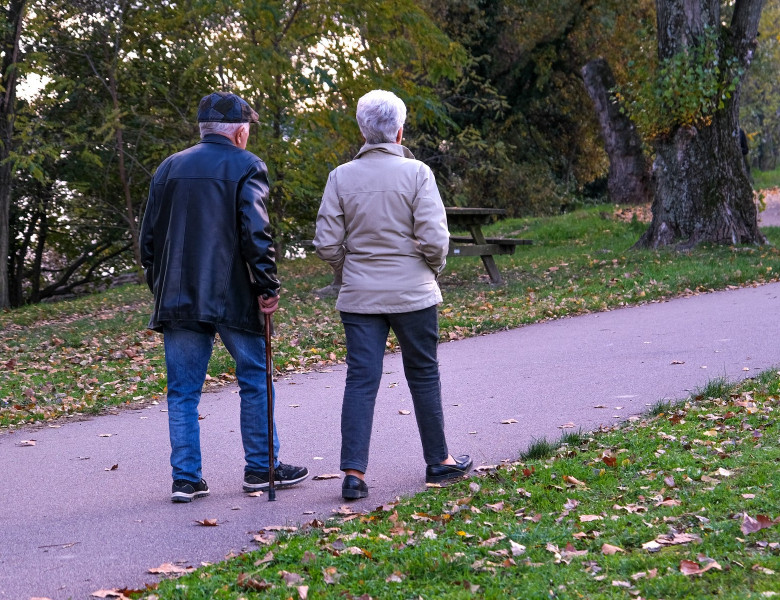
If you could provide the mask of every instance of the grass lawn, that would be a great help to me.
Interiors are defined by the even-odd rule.
[[[404,599],[414,598],[625,599],[683,600],[767,598],[780,595],[780,489],[778,485],[780,372],[770,371],[736,386],[716,380],[684,403],[658,404],[650,414],[592,434],[569,434],[556,443],[539,441],[517,460],[445,488],[431,487],[425,492],[360,515],[344,506],[332,520],[307,522],[300,528],[270,528],[257,533],[258,549],[219,564],[204,567],[179,579],[162,581],[155,590],[130,594],[156,600],[233,600],[257,598]]]
[[[751,172],[754,179],[754,186],[757,190],[761,190],[780,187],[780,167],[772,171],[761,171],[756,169]]]
[[[639,251],[630,249],[645,227],[609,205],[552,218],[508,219],[487,227],[488,235],[531,238],[535,245],[519,247],[515,255],[495,257],[506,284],[492,287],[479,257],[451,258],[440,281],[444,297],[440,312],[441,337],[444,342],[559,317],[672,298],[681,295],[777,280],[780,269],[780,228],[764,229],[772,244],[762,247],[704,247],[682,254],[667,250]],[[162,337],[145,328],[151,308],[151,295],[144,285],[130,285],[74,300],[30,306],[0,313],[0,429],[65,416],[98,413],[116,405],[156,400],[165,392]],[[344,359],[344,337],[333,299],[319,299],[311,291],[330,283],[329,269],[314,256],[284,262],[280,266],[283,289],[281,307],[276,316],[275,365],[279,371],[302,371],[320,368]],[[209,367],[210,386],[234,382],[232,359],[219,344]]]

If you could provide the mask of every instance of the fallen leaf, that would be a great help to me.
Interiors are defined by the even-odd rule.
[[[524,554],[526,550],[525,546],[510,540],[510,549],[512,556],[518,556]]]
[[[300,600],[307,600],[308,594],[308,586],[307,586],[301,585],[303,586],[298,586],[297,589]]]
[[[177,565],[170,563],[162,563],[159,567],[153,568],[148,569],[148,572],[154,574],[161,574],[165,575],[189,573],[195,570],[194,567],[181,567]]]
[[[329,585],[333,585],[337,583],[342,574],[338,572],[336,567],[331,567],[323,568],[323,579],[325,583]]]
[[[312,476],[312,480],[321,480],[340,479],[341,475],[339,474],[321,474],[313,477]]]
[[[30,446],[35,446],[36,444],[36,440],[21,440],[17,445],[21,447]]]
[[[400,410],[397,412],[401,415],[408,415],[412,413],[410,412],[412,411],[408,410],[403,409],[405,410]]]
[[[293,586],[301,583],[304,579],[302,576],[296,573],[292,573],[283,570],[279,572],[280,577],[285,581],[288,586]]]
[[[587,485],[583,482],[571,476],[565,475],[562,477],[563,481],[572,485],[579,486],[583,486]]]
[[[590,522],[600,520],[604,519],[601,516],[597,515],[581,515],[579,519],[580,519],[580,522]]]
[[[118,464],[114,464],[109,468],[105,468],[105,471],[113,471],[118,469]]]
[[[674,360],[669,364],[674,365],[680,365],[685,364],[685,361]]]
[[[112,434],[99,434],[99,437],[102,437],[107,438],[112,436]]]
[[[237,578],[237,584],[239,588],[251,590],[264,591],[273,588],[274,586],[263,579],[257,580],[247,573],[240,573]]]
[[[613,555],[619,552],[625,552],[625,550],[619,547],[604,543],[601,549],[603,555]]]
[[[385,579],[386,582],[399,583],[403,582],[404,576],[402,573],[398,571],[394,571],[393,574],[392,574]]]
[[[680,564],[680,569],[681,573],[688,576],[701,574],[711,569],[723,570],[721,567],[716,561],[712,560],[708,561],[704,566],[701,566],[696,562],[688,560],[682,560]]]
[[[513,424],[518,423],[518,421],[514,419],[507,419],[501,421],[501,424]]]
[[[751,517],[746,513],[743,513],[742,522],[740,528],[744,534],[756,533],[762,529],[771,527],[780,522],[780,517],[774,521],[763,515],[758,515],[755,519]]]
[[[261,490],[257,490],[259,491],[252,492],[248,494],[247,495],[251,497],[258,497],[263,495],[265,493]]]
[[[576,426],[573,422],[569,422],[562,425],[560,425],[557,427],[563,429],[566,428],[575,428]]]
[[[194,521],[198,524],[203,526],[214,527],[218,525],[217,520],[218,519],[202,519],[204,520]]]
[[[769,575],[773,575],[777,573],[774,570],[764,567],[758,564],[755,564],[750,568],[754,571]]]

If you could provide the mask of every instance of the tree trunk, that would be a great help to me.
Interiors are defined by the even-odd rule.
[[[656,157],[653,167],[653,176],[655,184],[651,225],[637,243],[638,247],[655,247],[673,245],[684,250],[703,242],[721,244],[758,244],[767,242],[758,226],[752,188],[740,149],[738,115],[740,82],[708,122],[705,118],[695,125],[679,126],[668,134],[653,140]],[[755,41],[763,0],[736,0],[734,14],[726,33],[721,29],[720,0],[656,0],[658,25],[658,53],[661,61],[688,50],[700,41],[708,28],[722,32],[720,38],[728,37],[727,42],[719,45],[719,64],[726,65],[729,58],[734,57],[747,69]]]
[[[606,150],[609,160],[608,189],[610,201],[619,204],[642,204],[650,201],[652,197],[649,172],[642,149],[642,143],[635,126],[628,116],[622,113],[617,100],[612,92],[616,84],[610,66],[604,58],[598,58],[588,62],[581,70],[586,88],[595,106]]]
[[[13,166],[9,159],[13,146],[13,141],[16,95],[16,90],[18,79],[19,41],[21,34],[26,0],[11,0],[5,10],[4,29],[2,41],[2,73],[0,73],[0,83],[2,90],[0,97],[0,309],[7,308],[9,304],[9,254],[10,232],[10,210],[12,186]]]

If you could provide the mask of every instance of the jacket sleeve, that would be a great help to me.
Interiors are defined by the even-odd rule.
[[[139,240],[141,259],[141,264],[143,268],[145,280],[150,290],[153,291],[154,238],[154,215],[156,211],[156,203],[154,199],[155,180],[153,176],[150,186],[148,197],[140,232]]]
[[[344,214],[338,195],[334,172],[330,172],[323,195],[316,222],[316,232],[314,240],[315,251],[318,257],[330,264],[337,276],[341,274],[343,267],[345,255],[344,241],[346,236]]]
[[[240,239],[241,251],[248,268],[254,291],[258,296],[265,295],[275,296],[279,294],[280,287],[275,260],[275,253],[266,204],[269,193],[267,170],[263,162],[259,160],[252,164],[242,182],[238,192],[238,216],[240,224]]]
[[[438,190],[433,173],[429,167],[421,163],[421,167],[417,176],[417,194],[412,204],[414,223],[414,233],[427,264],[437,275],[444,269],[449,248],[449,234],[445,209]]]

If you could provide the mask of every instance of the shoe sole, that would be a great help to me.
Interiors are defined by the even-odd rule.
[[[426,483],[441,483],[447,481],[463,478],[468,476],[468,471],[459,471],[457,472],[453,472],[437,476],[430,476],[426,477]]]
[[[343,488],[342,492],[342,496],[344,499],[351,500],[364,498],[368,496],[368,491],[350,489],[344,490]]]
[[[310,475],[307,474],[294,480],[274,480],[275,482],[274,489],[289,487],[305,480]],[[268,482],[257,484],[251,484],[243,483],[243,491],[248,492],[252,492],[269,489],[270,486]]]
[[[190,503],[193,499],[208,496],[210,492],[206,491],[204,492],[197,492],[192,494],[188,494],[183,492],[177,492],[173,493],[171,498],[172,502],[179,503]]]

